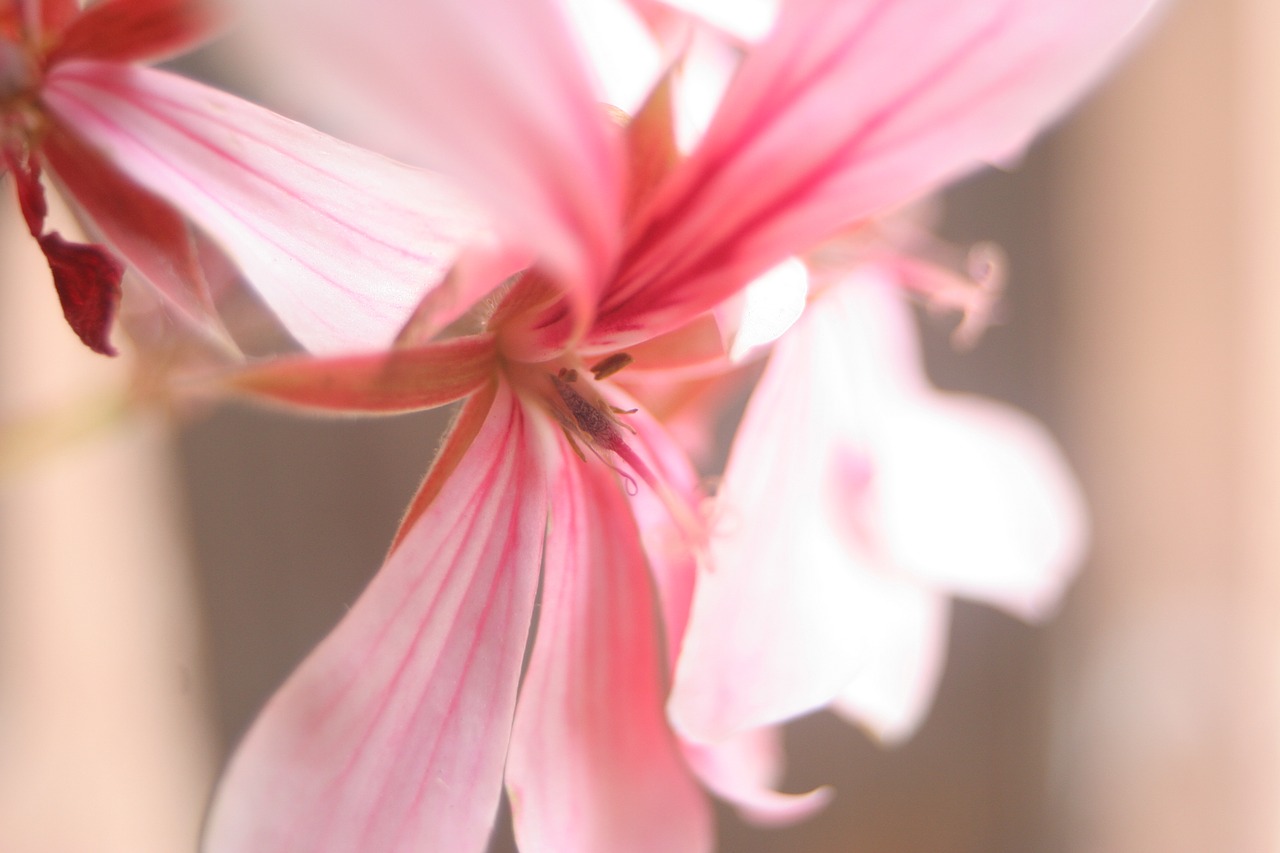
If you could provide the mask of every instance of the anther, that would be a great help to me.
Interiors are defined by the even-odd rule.
[[[617,373],[633,362],[633,357],[623,351],[611,355],[598,362],[590,368],[594,378],[598,381]]]

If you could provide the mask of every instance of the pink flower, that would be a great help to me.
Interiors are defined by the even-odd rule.
[[[702,851],[711,846],[709,813],[697,779],[761,818],[785,819],[821,804],[822,792],[791,799],[767,790],[776,764],[768,730],[746,727],[716,743],[683,742],[666,722],[667,668],[683,647],[694,589],[709,581],[694,570],[703,537],[694,475],[670,440],[609,378],[618,369],[657,372],[724,352],[704,345],[711,311],[790,255],[1024,143],[1102,64],[1148,3],[1017,0],[998,2],[799,0],[785,4],[770,35],[748,53],[697,148],[686,159],[677,154],[666,86],[660,84],[626,127],[605,118],[558,10],[546,0],[308,2],[276,4],[294,47],[313,46],[316,74],[340,73],[364,88],[369,132],[391,150],[450,173],[491,212],[505,241],[501,252],[464,250],[445,287],[427,294],[393,350],[328,359],[288,359],[255,367],[231,380],[240,389],[296,405],[340,411],[395,412],[466,400],[381,569],[342,622],[275,695],[234,756],[211,816],[208,850],[482,850],[505,778],[520,846],[527,851]],[[829,591],[811,584],[787,600],[824,608]],[[520,677],[540,577],[542,593],[528,671]],[[494,291],[514,256],[531,260],[528,271]],[[805,458],[804,447],[783,434],[786,458]],[[813,496],[798,496],[797,511],[816,505]],[[762,624],[756,647],[772,642]]]
[[[114,353],[109,338],[125,263],[195,327],[220,335],[201,258],[203,235],[212,236],[302,343],[319,350],[364,348],[388,344],[424,293],[439,282],[455,259],[458,244],[478,238],[482,221],[442,179],[386,161],[208,87],[134,63],[171,57],[214,35],[218,20],[200,0],[104,0],[81,10],[75,0],[0,0],[0,173],[12,173],[26,222],[48,259],[66,318],[77,335],[97,352]],[[40,173],[48,171],[99,243],[79,245],[43,228],[46,210]],[[428,216],[419,205],[430,198],[438,202]]]
[[[676,676],[670,711],[680,730],[710,741],[829,705],[889,741],[907,737],[923,717],[941,670],[947,635],[948,594],[991,602],[1025,618],[1041,618],[1050,610],[1081,556],[1085,524],[1081,498],[1062,459],[1042,427],[1007,406],[932,390],[923,374],[914,328],[896,284],[883,270],[868,266],[819,292],[800,321],[776,346],[741,424],[720,491],[711,550],[717,570],[701,579]]]

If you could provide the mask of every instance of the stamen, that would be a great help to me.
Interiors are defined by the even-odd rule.
[[[645,464],[626,443],[620,432],[621,427],[636,435],[634,428],[616,418],[615,414],[629,413],[610,405],[603,399],[593,404],[570,384],[577,379],[576,371],[571,368],[562,368],[557,374],[549,376],[572,421],[561,417],[561,425],[574,447],[578,449],[571,436],[572,431],[585,438],[588,449],[624,479],[628,494],[636,495],[638,487],[635,479],[604,458],[597,449],[607,451],[621,458],[642,479],[656,491],[662,491],[658,481]]]
[[[598,381],[613,375],[619,372],[633,362],[633,357],[626,352],[619,352],[611,355],[598,362],[590,368],[594,378]]]
[[[570,431],[563,423],[561,427],[563,433],[571,448],[581,461],[586,462],[585,455]]]
[[[958,312],[961,320],[952,333],[952,344],[959,349],[967,349],[975,345],[995,317],[1004,282],[1005,258],[1000,248],[995,243],[979,243],[970,248],[961,261],[948,264],[916,256],[900,256],[891,259],[904,289],[921,299],[932,312]]]

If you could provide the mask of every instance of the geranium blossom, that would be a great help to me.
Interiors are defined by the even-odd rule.
[[[96,352],[114,353],[109,337],[126,265],[164,296],[173,310],[197,328],[220,335],[199,246],[207,233],[234,261],[299,341],[314,349],[365,348],[389,343],[423,293],[438,283],[455,259],[457,245],[477,239],[482,223],[472,207],[438,177],[407,168],[325,136],[237,98],[160,70],[138,66],[188,50],[218,32],[218,19],[201,0],[104,0],[81,9],[76,0],[0,0],[0,175],[11,174],[26,223],[48,259],[66,318],[77,335]],[[99,243],[78,244],[45,229],[46,206],[41,176],[47,170]]]
[[[936,392],[923,376],[913,325],[891,270],[869,264],[820,288],[800,322],[777,344],[738,431],[721,488],[711,547],[716,569],[699,584],[670,709],[681,729],[710,740],[830,704],[888,741],[904,738],[920,722],[940,674],[947,633],[948,593],[991,602],[1027,619],[1045,616],[1079,560],[1084,528],[1082,502],[1065,465],[1044,430],[1023,414],[989,401]]]
[[[503,256],[527,256],[531,268],[501,288],[491,252],[464,252],[445,289],[428,295],[390,352],[267,363],[235,377],[238,388],[291,404],[338,411],[397,412],[466,400],[383,566],[341,623],[272,699],[233,758],[210,820],[209,850],[482,850],[505,778],[520,846],[527,851],[700,851],[711,846],[709,814],[696,779],[766,820],[794,817],[822,802],[821,792],[792,799],[767,790],[774,766],[768,730],[747,726],[714,743],[683,742],[664,716],[669,664],[682,649],[705,539],[694,476],[673,443],[613,382],[617,369],[654,372],[724,353],[704,346],[712,311],[768,270],[842,228],[905,202],[984,161],[1009,155],[1099,71],[1148,3],[1023,0],[992,2],[797,0],[783,4],[771,33],[748,51],[695,150],[681,158],[674,140],[668,87],[660,83],[629,123],[607,120],[556,7],[546,0],[447,2],[278,2],[295,49],[313,48],[316,73],[343,74],[364,89],[386,147],[448,172],[488,208],[505,240]],[[834,609],[827,590],[813,583],[787,601]],[[543,592],[527,674],[519,678],[540,578]],[[814,495],[797,495],[796,513],[819,508]]]

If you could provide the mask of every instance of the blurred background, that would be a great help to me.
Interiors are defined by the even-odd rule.
[[[825,713],[789,725],[787,791],[833,783],[838,797],[818,818],[787,830],[757,830],[722,812],[721,850],[907,853],[1176,853],[1280,851],[1280,240],[1280,11],[1274,0],[1180,0],[1122,69],[1063,125],[1041,139],[1016,171],[983,173],[948,194],[942,235],[959,243],[996,240],[1011,258],[1004,318],[970,354],[952,350],[945,325],[926,322],[929,371],[939,386],[1007,399],[1045,420],[1062,441],[1090,497],[1095,533],[1091,559],[1052,622],[1033,627],[976,604],[957,603],[946,672],[930,716],[915,739],[890,751]],[[128,382],[127,364],[91,357],[66,332],[40,259],[9,202],[0,204],[0,809],[0,849],[17,853],[156,853],[193,849],[211,782],[233,743],[274,688],[343,613],[380,562],[399,515],[429,462],[448,412],[377,421],[309,421],[241,407],[210,409],[171,430],[156,413],[114,418],[111,393]],[[245,90],[217,49],[184,68]],[[500,832],[492,850],[514,849]]]

